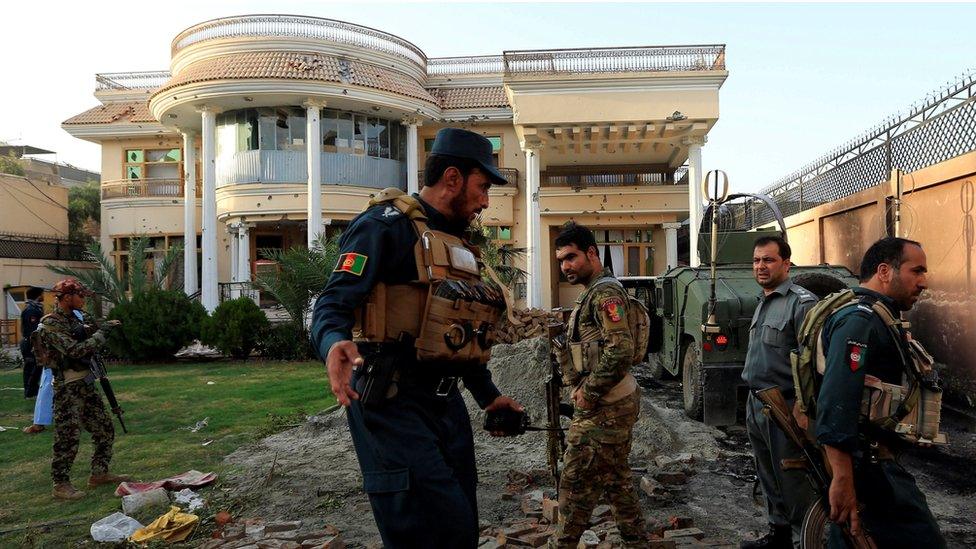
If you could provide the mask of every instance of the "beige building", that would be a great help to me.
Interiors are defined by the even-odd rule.
[[[189,294],[200,288],[202,302],[211,311],[219,301],[221,284],[249,281],[255,270],[256,250],[306,244],[318,234],[342,229],[379,189],[390,186],[416,192],[430,143],[439,127],[458,126],[482,133],[493,142],[497,162],[512,184],[491,189],[491,205],[481,219],[499,243],[527,249],[528,280],[521,294],[529,306],[569,305],[577,291],[561,280],[553,259],[552,240],[560,225],[571,218],[596,229],[604,256],[618,274],[651,276],[677,264],[677,231],[680,221],[691,217],[691,227],[698,226],[701,199],[687,182],[701,179],[701,149],[718,117],[719,90],[727,76],[723,45],[520,51],[477,57],[428,58],[418,47],[399,37],[362,26],[320,18],[287,16],[238,16],[208,21],[186,29],[174,38],[169,72],[98,74],[95,96],[102,104],[63,123],[71,135],[102,144],[102,243],[121,258],[132,235],[151,234],[158,250],[185,241],[185,280]]]
[[[68,188],[60,184],[32,176],[26,177],[0,173],[0,285],[2,292],[3,305],[0,309],[0,344],[16,343],[19,339],[19,316],[25,300],[25,290],[30,286],[51,287],[61,276],[49,270],[48,265],[66,265],[78,268],[92,267],[91,263],[83,261],[84,249],[82,245],[68,241]]]

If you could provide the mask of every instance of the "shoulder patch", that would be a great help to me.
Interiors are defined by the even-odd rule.
[[[622,309],[623,301],[618,297],[608,297],[601,300],[600,307],[604,312],[609,320],[614,323],[622,321],[623,310]]]
[[[381,215],[384,218],[390,218],[403,215],[400,211],[391,205],[386,205],[383,212]]]
[[[855,373],[857,371],[863,366],[868,349],[868,345],[851,339],[847,339],[847,344],[848,358],[850,370]]]
[[[361,254],[349,252],[340,255],[336,266],[333,272],[346,272],[360,277],[364,271],[365,265],[368,259],[368,256]]]
[[[400,220],[408,218],[398,209],[393,205],[386,203],[382,203],[371,207],[361,214],[364,222],[379,221],[391,225]]]

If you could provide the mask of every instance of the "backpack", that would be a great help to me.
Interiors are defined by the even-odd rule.
[[[649,344],[650,328],[650,319],[647,306],[634,296],[627,292],[620,281],[613,277],[604,277],[599,280],[589,289],[587,293],[601,284],[614,284],[619,287],[628,298],[627,311],[627,318],[634,344],[633,355],[631,365],[637,365],[644,362]],[[578,326],[574,326],[574,331],[578,329]]]
[[[44,368],[55,368],[51,354],[44,343],[42,336],[42,330],[47,329],[44,324],[44,320],[52,315],[48,314],[43,317],[34,331],[29,335],[29,339],[37,364]]]
[[[863,302],[860,297],[849,288],[829,295],[820,301],[806,315],[797,334],[798,348],[791,352],[791,363],[797,404],[800,411],[810,418],[816,418],[816,403],[826,363],[821,335],[822,330],[828,318],[840,309]],[[897,411],[884,424],[896,423],[906,416],[919,400],[919,383],[912,383]],[[874,314],[879,316],[897,341],[898,337],[894,327],[900,323],[882,304],[866,299],[863,304],[870,306]],[[917,376],[918,372],[912,368],[910,378]],[[907,363],[912,357],[904,357]]]

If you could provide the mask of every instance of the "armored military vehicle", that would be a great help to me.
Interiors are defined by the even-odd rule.
[[[652,376],[665,377],[674,376],[682,380],[684,408],[688,416],[711,425],[730,425],[736,423],[739,402],[746,392],[740,376],[744,365],[753,314],[761,299],[762,291],[754,279],[752,269],[753,242],[762,235],[786,235],[785,224],[774,203],[762,195],[736,194],[714,203],[706,210],[702,227],[701,267],[676,267],[657,277],[623,277],[622,282],[639,296],[645,296],[651,316],[651,333],[647,364]],[[856,277],[845,267],[827,265],[805,266],[795,265],[790,269],[793,281],[821,297],[845,287],[857,285]],[[742,200],[759,200],[767,203],[778,219],[779,228],[750,231],[736,225],[735,205]],[[722,224],[712,223],[711,211],[718,211],[724,220]],[[716,243],[713,279],[711,241]],[[712,226],[720,226],[717,238],[711,239]]]

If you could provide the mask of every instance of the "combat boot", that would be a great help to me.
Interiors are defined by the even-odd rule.
[[[60,483],[56,483],[52,491],[52,496],[57,499],[68,500],[77,500],[84,497],[85,493],[76,489],[70,482],[62,482]]]
[[[749,540],[740,542],[740,549],[793,549],[791,526],[770,525],[770,531],[761,537],[754,540]]]
[[[88,480],[88,487],[91,488],[106,484],[117,484],[123,482],[128,482],[132,480],[130,476],[126,475],[117,475],[109,473],[102,473],[104,474],[91,475]]]

